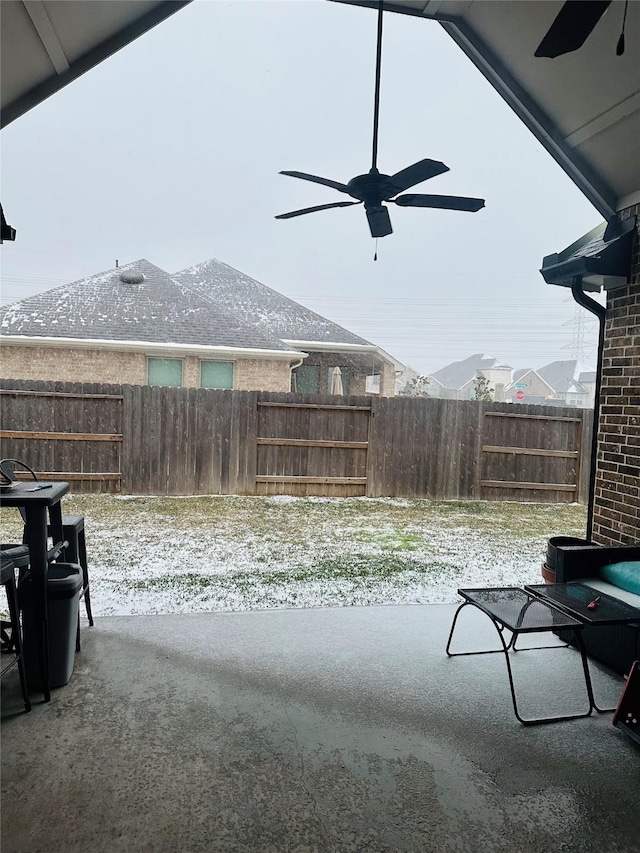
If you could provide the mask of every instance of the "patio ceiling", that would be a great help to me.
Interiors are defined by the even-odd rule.
[[[451,36],[606,219],[615,211],[640,202],[640,2],[629,3],[625,32],[626,48],[623,56],[616,56],[616,44],[621,31],[624,8],[623,0],[614,0],[582,47],[575,51],[553,59],[533,57],[536,49],[563,5],[563,0],[536,2],[527,0],[385,0],[385,9],[413,16],[437,19]],[[353,5],[377,6],[377,0],[335,0]]]
[[[1,41],[1,127],[5,126],[187,4],[190,0],[117,0],[2,0],[0,7]]]
[[[554,59],[534,58],[534,52],[562,6],[562,0],[385,0],[386,10],[438,20],[605,218],[640,200],[640,61],[640,2],[630,2],[626,24],[626,52],[616,57],[616,43],[621,30],[624,2],[614,0],[581,49]],[[187,0],[5,0],[1,3],[2,27],[2,126],[6,125],[188,3]],[[377,0],[336,0],[354,5],[377,6]]]

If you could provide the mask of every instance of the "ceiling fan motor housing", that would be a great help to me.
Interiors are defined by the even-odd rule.
[[[370,205],[376,206],[381,204],[382,200],[388,200],[398,193],[400,189],[391,183],[389,175],[379,173],[377,169],[373,169],[368,173],[357,176],[350,180],[347,184],[348,191],[352,197],[364,202],[365,206]]]

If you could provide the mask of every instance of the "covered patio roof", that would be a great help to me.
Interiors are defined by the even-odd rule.
[[[562,0],[531,2],[524,0],[385,0],[385,10],[438,21],[607,220],[614,212],[640,201],[640,77],[638,73],[640,48],[640,3],[630,2],[626,22],[626,49],[623,56],[616,56],[616,45],[622,26],[624,2],[614,0],[581,48],[553,59],[534,57],[536,49],[563,5]],[[2,4],[2,127],[7,124],[187,4],[191,0],[73,0],[5,0]],[[334,0],[355,5],[377,7],[377,0]]]
[[[617,211],[640,201],[640,62],[640,2],[629,3],[625,30],[626,48],[622,56],[616,56],[616,46],[622,27],[624,3],[614,0],[581,48],[553,59],[535,57],[534,53],[564,4],[561,0],[530,2],[526,0],[386,0],[384,8],[398,13],[437,20],[606,219]],[[377,7],[377,0],[335,0],[355,5]]]
[[[186,5],[189,0],[72,0],[3,0],[0,10],[1,19],[1,127],[6,126],[36,105]]]

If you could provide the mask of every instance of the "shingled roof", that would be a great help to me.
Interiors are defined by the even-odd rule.
[[[286,341],[352,344],[367,346],[371,343],[230,266],[215,259],[212,259],[173,274],[173,278],[196,293],[207,298],[222,310],[229,312],[262,333],[271,333]]]
[[[289,352],[293,341],[372,346],[369,342],[233,268],[214,259],[172,275],[142,259],[36,295],[4,307],[0,311],[0,333],[13,336],[40,337],[224,347]]]
[[[556,393],[582,393],[586,390],[581,383],[595,381],[595,373],[593,369],[577,360],[573,359],[552,362],[538,369],[538,374],[553,388]]]
[[[6,335],[49,337],[89,340],[127,341],[287,351],[288,347],[264,325],[244,322],[238,314],[200,295],[145,259],[134,262],[45,292],[4,307],[0,312],[0,330]]]
[[[446,388],[453,389],[460,389],[478,376],[481,370],[496,368],[510,368],[495,358],[486,356],[482,354],[475,354],[463,360],[449,364],[431,375]]]

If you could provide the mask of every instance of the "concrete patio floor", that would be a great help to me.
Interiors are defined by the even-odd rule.
[[[611,714],[546,726],[522,727],[514,717],[502,655],[447,659],[444,649],[455,607],[446,605],[402,606],[188,615],[100,618],[93,629],[83,628],[83,646],[71,682],[23,714],[15,668],[3,679],[2,742],[2,849],[4,853],[156,851],[403,851],[538,853],[629,853],[640,850],[640,750],[611,725]],[[561,648],[514,654],[514,672],[523,714],[558,713],[587,707],[578,653]],[[482,615],[468,607],[461,617],[459,646],[479,648],[496,640],[494,629]],[[623,682],[594,667],[598,703],[616,704]]]

